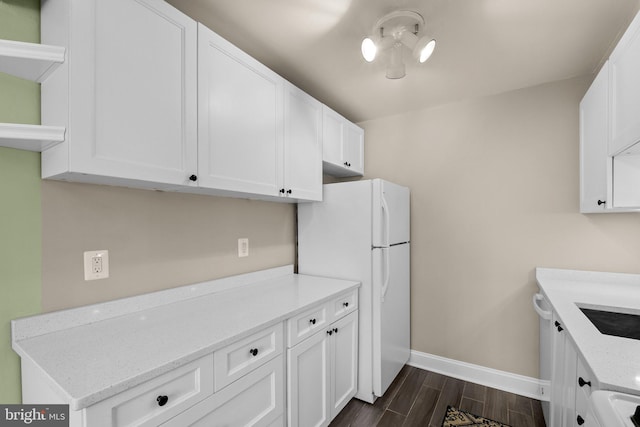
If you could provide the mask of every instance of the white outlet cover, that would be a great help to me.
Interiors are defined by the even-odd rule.
[[[238,241],[238,257],[248,257],[249,253],[249,242],[248,238],[239,238]]]
[[[84,251],[84,275],[85,281],[109,278],[109,259],[108,250],[99,250],[97,251]],[[97,257],[101,262],[102,271],[94,271],[94,262]]]

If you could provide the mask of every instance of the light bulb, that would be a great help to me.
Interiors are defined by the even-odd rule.
[[[423,42],[429,39],[422,38],[416,46],[416,50],[418,61],[423,64],[432,54],[435,48],[436,43],[434,38],[425,43]]]
[[[377,46],[371,38],[367,37],[362,42],[361,47],[361,51],[364,58],[367,62],[371,62],[375,59],[377,52]]]

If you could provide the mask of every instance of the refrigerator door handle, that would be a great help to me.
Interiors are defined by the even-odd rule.
[[[390,249],[386,248],[382,250],[382,254],[384,258],[385,277],[381,291],[381,303],[384,303],[386,294],[387,293],[390,281],[390,257],[389,250]]]
[[[384,217],[384,225],[385,229],[383,231],[385,235],[386,241],[387,242],[383,244],[387,247],[389,246],[390,236],[390,211],[386,200],[383,193],[381,196],[381,204]]]

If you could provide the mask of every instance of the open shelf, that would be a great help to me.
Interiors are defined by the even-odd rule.
[[[40,152],[49,148],[63,141],[65,136],[65,127],[33,125],[0,123],[0,147],[5,147]]]
[[[21,78],[38,82],[44,81],[58,66],[64,62],[65,52],[65,48],[61,47],[31,43],[6,40],[0,40],[0,72],[7,73]]]
[[[0,39],[0,71],[17,77],[41,83],[65,60],[65,48],[61,47]],[[0,147],[4,147],[41,152],[65,140],[65,127],[0,123]]]

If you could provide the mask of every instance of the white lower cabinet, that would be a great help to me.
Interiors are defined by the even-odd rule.
[[[51,384],[50,376],[28,359],[22,359],[22,380],[23,404],[57,403],[70,405],[69,427],[182,427],[191,426],[214,427],[242,427],[327,426],[356,393],[358,365],[358,289],[351,289],[286,315],[286,320],[269,324],[248,335],[239,333],[236,338],[228,337],[222,347],[213,347],[210,353],[142,382],[105,397],[96,395],[88,406],[83,402],[77,402],[79,409],[73,410],[74,402],[65,399]],[[120,380],[113,378],[110,383],[118,384]]]
[[[575,419],[577,425],[588,426],[597,426],[598,424],[591,408],[591,392],[599,387],[596,382],[595,377],[588,369],[582,359],[578,355],[577,360],[577,378],[575,384],[577,384],[576,393],[576,415]]]
[[[278,355],[283,353],[283,328],[282,324],[278,324],[236,342],[214,353],[214,379],[215,391],[218,391],[250,372],[257,367],[272,359]]]
[[[69,406],[69,427],[114,427],[257,426],[272,427],[289,425],[289,413],[301,414],[291,425],[327,425],[355,394],[357,382],[358,322],[358,282],[293,274],[293,266],[285,266],[130,298],[13,320],[11,324],[13,348],[21,358],[22,404],[60,404]],[[287,383],[290,391],[287,411]]]
[[[288,413],[290,426],[321,426],[328,425],[330,418],[328,401],[329,397],[329,340],[325,331],[320,331],[287,351],[288,362]]]
[[[144,427],[155,426],[184,411],[196,403],[213,394],[213,357],[211,354],[121,393],[87,408],[84,416],[85,420],[82,426],[93,427],[137,426]]]
[[[289,426],[311,427],[326,426],[344,407],[355,394],[357,387],[358,314],[356,310],[330,324],[326,327],[288,349],[287,374],[288,414]],[[332,301],[328,307],[334,306]]]
[[[333,323],[333,334],[330,341],[331,346],[330,351],[331,362],[330,379],[331,393],[330,391],[331,419],[335,418],[355,394],[357,390],[358,352],[358,313],[355,312]]]
[[[575,345],[565,330],[559,318],[554,313],[553,318],[554,325],[553,350],[550,405],[550,427],[567,427],[595,425],[590,407],[590,397],[591,391],[597,389],[597,383],[579,354]]]
[[[278,323],[232,343],[206,356],[88,407],[80,411],[71,411],[71,427],[150,427],[159,425],[173,427],[198,426],[284,426],[285,414],[285,364],[283,323]],[[48,401],[49,396],[41,395],[34,401]],[[42,388],[42,382],[31,385],[35,389]],[[22,379],[26,387],[31,383]],[[37,396],[32,391],[26,391],[30,395]]]
[[[283,426],[284,400],[284,360],[282,354],[271,361],[236,381],[190,409],[184,413],[163,424],[163,427],[174,427],[199,426],[203,427],[230,426]]]

